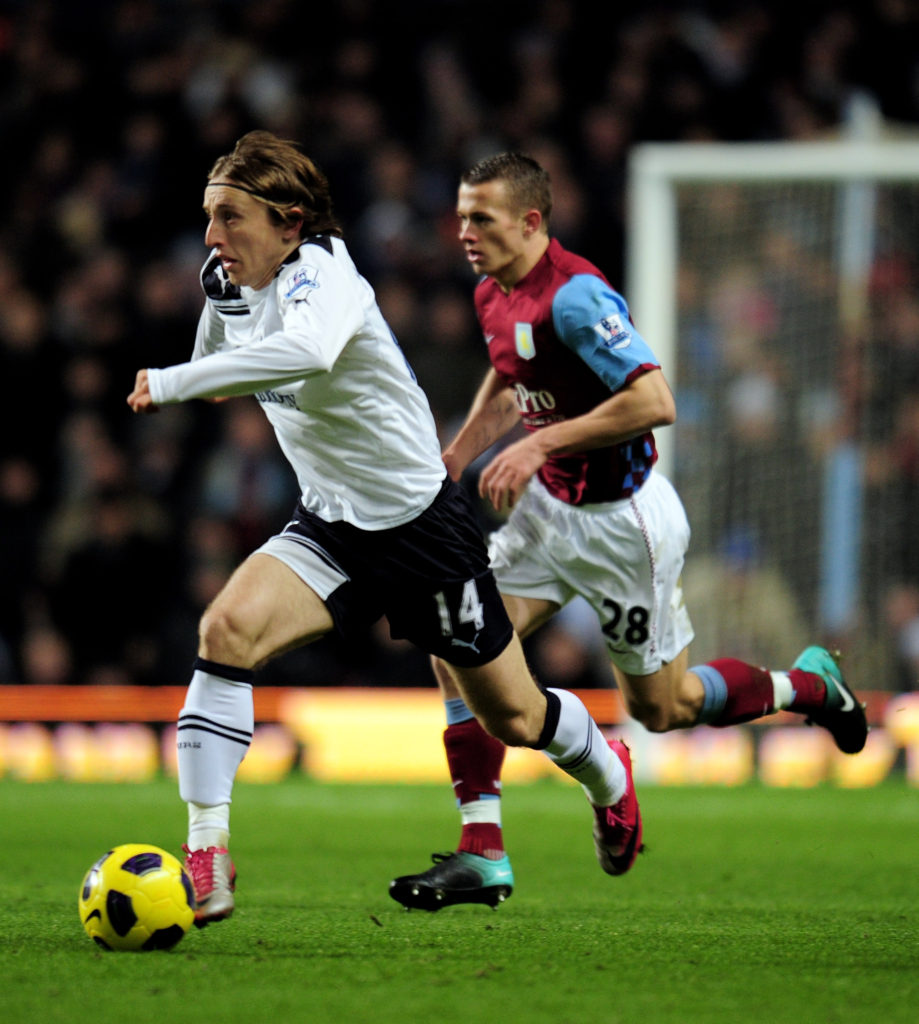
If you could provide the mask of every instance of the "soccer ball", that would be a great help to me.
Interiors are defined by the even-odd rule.
[[[181,940],[193,922],[196,904],[191,879],[178,859],[159,847],[147,844],[124,844],[109,850],[85,874],[78,901],[81,922],[88,936],[106,950],[137,951],[172,948]]]

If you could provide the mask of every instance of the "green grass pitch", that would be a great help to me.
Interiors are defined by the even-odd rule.
[[[0,782],[0,1022],[127,1024],[307,1022],[314,1024],[592,1024],[749,1024],[847,1024],[919,1020],[919,793],[898,780],[875,789],[647,788],[641,793],[647,850],[624,878],[605,877],[594,860],[587,806],[578,788],[553,781],[507,788],[504,826],[516,875],[516,891],[498,911],[471,905],[430,914],[405,912],[386,895],[390,876],[424,868],[431,852],[452,849],[459,830],[448,787],[323,785],[296,777],[278,786],[238,785],[233,810],[233,851],[240,877],[234,918],[188,935],[171,953],[103,953],[90,942],[77,919],[77,892],[85,869],[112,844],[144,840],[176,851],[184,836],[184,811],[172,781],[135,785]]]

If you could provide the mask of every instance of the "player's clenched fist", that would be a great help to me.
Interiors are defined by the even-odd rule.
[[[155,412],[159,409],[153,402],[150,395],[148,375],[147,369],[138,370],[136,377],[134,389],[127,398],[127,402],[135,413],[150,413]]]

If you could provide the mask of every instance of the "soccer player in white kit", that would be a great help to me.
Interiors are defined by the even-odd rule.
[[[278,654],[337,630],[346,636],[387,615],[393,637],[407,638],[440,661],[486,733],[507,744],[535,747],[579,782],[605,825],[595,839],[600,859],[633,858],[642,831],[627,753],[606,741],[581,702],[566,692],[539,688],[530,673],[496,586],[471,502],[446,472],[431,411],[366,281],[358,274],[341,237],[324,176],[296,145],[266,132],[250,132],[211,168],[205,189],[206,241],[211,250],[200,277],[206,297],[191,361],[166,368],[140,370],[127,401],[137,414],[186,400],[256,396],[300,482],[301,497],[289,525],[242,562],[201,618],[198,655],[178,724],[179,789],[188,806],[187,865],[195,885],[198,926],[228,917],[234,909],[235,869],[229,853],[229,810],[236,771],[253,735],[253,669]]]
[[[507,522],[490,537],[490,561],[516,631],[525,638],[578,595],[595,610],[627,711],[650,730],[660,732],[702,724],[727,727],[787,708],[828,729],[840,750],[854,754],[863,748],[868,730],[863,707],[849,690],[832,655],[819,645],[806,648],[789,671],[772,671],[728,657],[689,667],[689,647],[694,635],[679,581],[691,530],[674,487],[653,468],[656,458],[653,429],[675,419],[674,401],[657,360],[631,320],[627,304],[596,267],[550,238],[551,186],[545,169],[524,154],[508,153],[482,160],[461,177],[457,202],[460,239],[472,268],[480,274],[474,303],[492,364],[458,433],[443,454],[453,479],[521,420],[526,437],[503,448],[481,472],[478,491],[497,508],[513,508]],[[462,822],[459,846],[453,854],[434,854],[434,867],[393,880],[389,894],[407,907],[434,910],[457,903],[495,903],[496,893],[506,899],[513,877],[501,830],[500,778],[505,749],[480,726],[442,663],[433,664],[446,704],[445,750]],[[641,845],[634,843],[628,857],[609,858],[597,847],[601,865],[611,875],[629,870]],[[597,830],[604,827],[604,811],[597,811]]]

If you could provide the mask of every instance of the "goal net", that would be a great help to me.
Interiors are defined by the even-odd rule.
[[[695,662],[729,654],[772,667],[788,666],[808,642],[840,647],[857,688],[888,690],[917,688],[919,648],[910,652],[910,621],[919,622],[919,148],[915,141],[737,144],[651,144],[635,148],[630,168],[627,293],[636,325],[658,356],[677,397],[678,423],[658,433],[661,469],[675,481],[694,531],[683,582],[697,637],[691,652]]]

